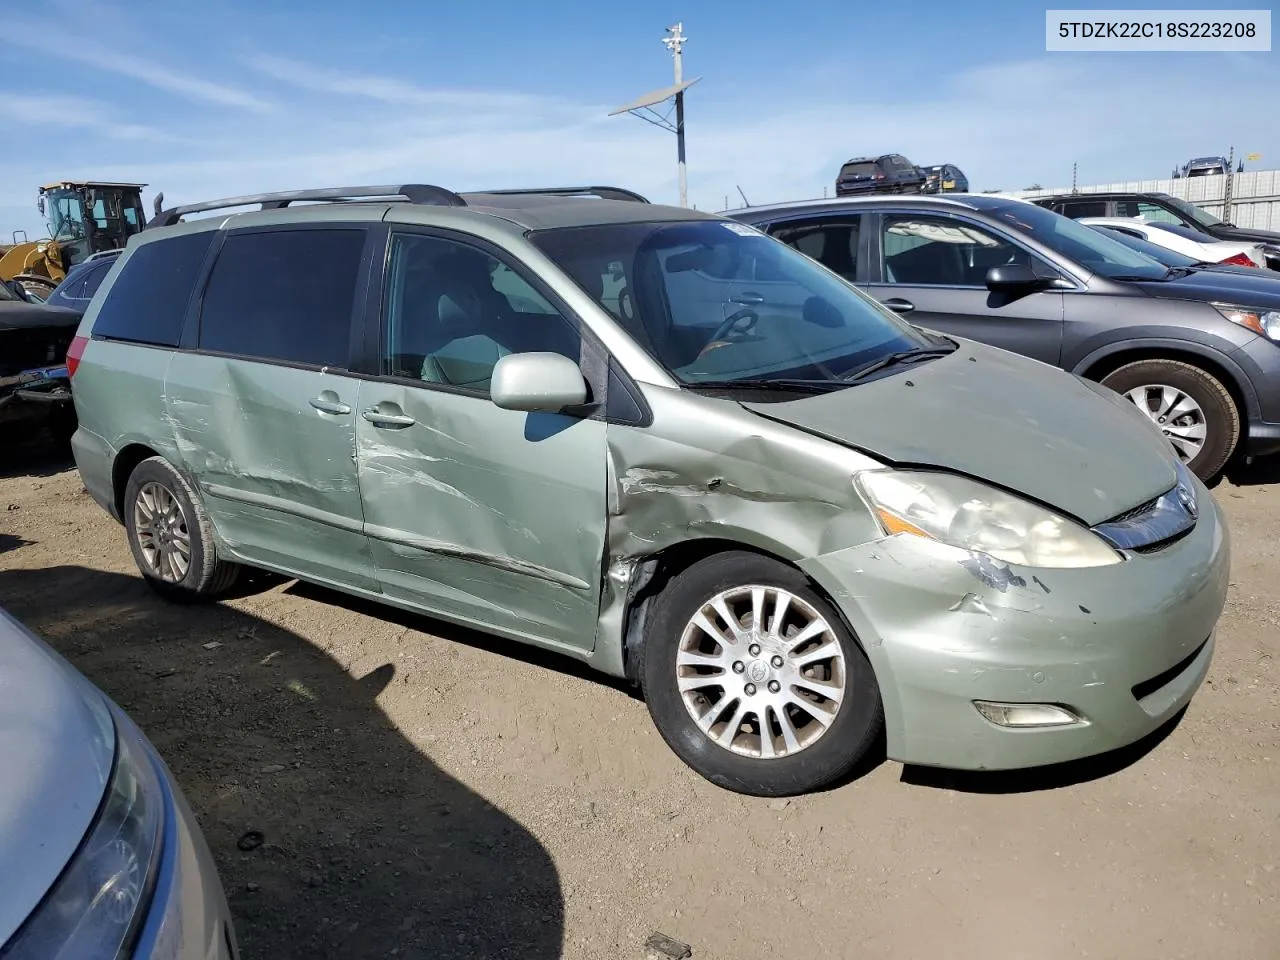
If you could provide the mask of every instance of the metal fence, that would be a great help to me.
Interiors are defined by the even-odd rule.
[[[1187,200],[1240,227],[1280,231],[1280,170],[1267,170],[1190,178],[1137,180],[1077,187],[1079,193],[1120,191],[1129,192],[1162,192]],[[1009,191],[1015,195],[1026,198],[1072,192],[1070,187],[1028,191]],[[1226,210],[1229,180],[1230,209]]]

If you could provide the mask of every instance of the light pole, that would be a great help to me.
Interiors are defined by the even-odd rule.
[[[674,84],[651,92],[622,107],[610,112],[610,116],[629,113],[675,134],[677,139],[678,176],[680,205],[687,206],[687,187],[684,119],[684,93],[690,86],[699,81],[700,77],[687,81],[683,80],[682,57],[682,48],[687,39],[683,34],[682,22],[668,27],[662,42],[672,54],[674,67]],[[669,111],[664,115],[653,109],[656,105],[674,99],[674,122]]]

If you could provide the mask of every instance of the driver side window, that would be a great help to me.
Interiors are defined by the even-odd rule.
[[[1033,258],[1028,252],[991,232],[968,222],[948,217],[908,215],[888,215],[883,218],[881,238],[885,283],[925,286],[984,287],[988,270],[998,265],[1019,264],[1034,268]]]
[[[381,371],[384,375],[459,388],[488,396],[492,370],[502,356],[526,352],[553,352],[579,362],[581,337],[576,325],[567,319],[512,267],[478,248],[452,240],[425,235],[395,234],[392,238],[384,306]]]

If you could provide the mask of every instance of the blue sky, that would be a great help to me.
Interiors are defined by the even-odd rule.
[[[0,233],[41,230],[35,203],[37,185],[61,177],[138,180],[178,202],[269,190],[353,183],[432,182],[458,189],[586,182],[626,184],[660,201],[676,200],[674,137],[631,117],[607,117],[608,110],[671,80],[671,58],[659,41],[668,23],[685,22],[685,75],[705,78],[687,96],[689,199],[703,209],[720,209],[739,184],[753,204],[820,195],[845,158],[898,151],[919,163],[951,161],[965,169],[975,189],[1070,184],[1072,160],[1080,162],[1082,183],[1164,175],[1190,156],[1238,150],[1264,154],[1260,167],[1280,167],[1280,125],[1274,117],[1278,54],[1051,54],[1044,52],[1044,4],[918,0],[907,3],[812,0],[799,4],[748,0],[633,0],[623,3],[403,0],[118,0],[47,0],[6,13],[0,36]]]

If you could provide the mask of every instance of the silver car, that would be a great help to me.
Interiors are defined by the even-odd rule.
[[[209,849],[183,796],[156,751],[127,716],[55,652],[0,609],[0,755],[6,764],[0,787],[0,950],[3,960],[113,960],[120,957],[234,960],[237,950],[227,904]]]

